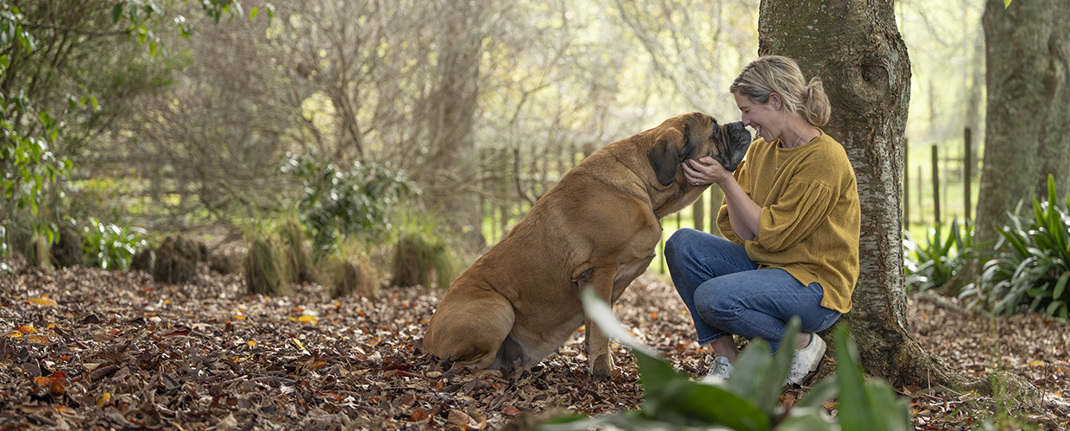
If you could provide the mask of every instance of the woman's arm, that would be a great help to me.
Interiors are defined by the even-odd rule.
[[[759,221],[761,209],[743,190],[733,176],[729,175],[725,180],[717,183],[722,189],[724,193],[729,215],[729,220],[732,227],[741,240],[748,241],[756,239],[759,231]]]
[[[731,172],[725,170],[721,164],[711,157],[703,157],[697,161],[687,160],[682,165],[686,179],[693,184],[706,185],[714,183],[718,184],[724,192],[730,223],[737,236],[742,240],[746,241],[756,239],[758,231],[761,209],[742,189]]]

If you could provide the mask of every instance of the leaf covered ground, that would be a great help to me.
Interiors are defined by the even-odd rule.
[[[241,277],[210,274],[203,267],[196,283],[181,285],[157,283],[144,273],[76,268],[50,272],[27,269],[0,278],[0,429],[498,429],[568,412],[600,415],[638,408],[642,395],[634,362],[623,348],[615,348],[620,373],[605,381],[588,378],[579,334],[545,362],[510,379],[497,374],[444,369],[420,349],[420,338],[442,291],[419,288],[384,288],[376,299],[356,296],[333,300],[320,285],[298,286],[290,297],[247,296]],[[1047,429],[1066,429],[1070,412],[1070,326],[1035,315],[992,319],[912,300],[908,317],[914,338],[971,378],[982,378],[997,367],[1023,377],[1044,393],[1043,403],[1027,408],[995,396],[898,387],[901,396],[912,398],[913,422],[918,429],[972,429],[987,421]],[[687,313],[668,282],[645,275],[630,287],[616,307],[617,314],[639,339],[659,350],[679,370],[693,376],[704,373],[708,359],[695,343]],[[797,398],[803,391],[792,387],[784,393],[785,404]],[[835,415],[835,402],[825,404]]]

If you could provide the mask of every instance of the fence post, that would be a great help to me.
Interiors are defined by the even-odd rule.
[[[705,190],[697,199],[692,206],[693,220],[694,229],[701,231],[704,231],[704,216],[705,202],[704,198],[705,194]]]
[[[971,215],[972,205],[971,192],[973,169],[973,155],[971,129],[967,126],[964,130],[964,156],[965,160],[963,177],[964,177],[964,208],[965,219],[968,223],[971,219]]]
[[[919,221],[924,224],[924,213],[923,190],[923,164],[919,164],[917,168],[916,174],[917,194],[917,204],[916,206],[919,210],[919,218],[923,220]]]
[[[935,226],[939,226],[941,221],[940,206],[940,198],[939,161],[939,153],[937,144],[932,144],[931,148],[932,160],[933,199],[934,209],[934,216]]]

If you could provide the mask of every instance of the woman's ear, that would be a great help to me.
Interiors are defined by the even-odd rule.
[[[782,105],[782,101],[781,97],[778,93],[772,92],[774,93],[770,93],[769,102],[775,110],[780,110]]]

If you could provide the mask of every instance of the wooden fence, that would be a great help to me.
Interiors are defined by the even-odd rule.
[[[971,130],[965,127],[961,146],[955,146],[950,143],[930,145],[928,166],[924,163],[916,163],[912,169],[907,149],[909,145],[904,145],[902,185],[903,195],[903,226],[908,229],[912,226],[930,226],[948,223],[952,220],[964,221],[973,220],[976,191],[974,185],[978,181],[977,156]]]

